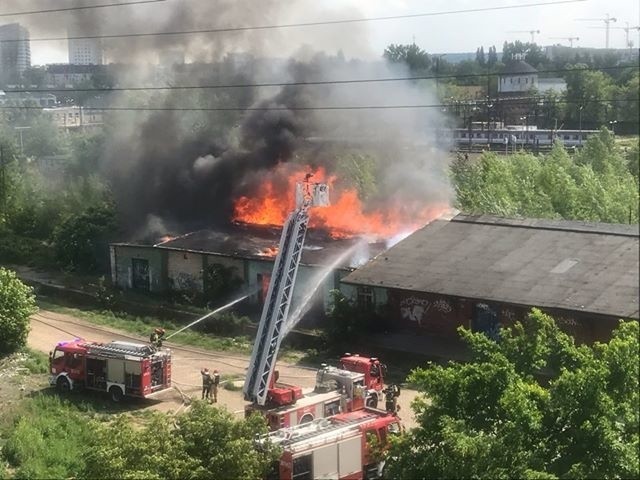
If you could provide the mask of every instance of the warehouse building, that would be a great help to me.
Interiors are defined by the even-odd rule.
[[[561,328],[571,334],[580,342],[606,340],[621,318],[639,320],[639,248],[638,225],[594,224],[584,222],[504,218],[489,216],[471,216],[459,214],[450,221],[437,220],[417,231],[393,247],[342,279],[342,291],[362,303],[387,307],[394,332],[455,340],[459,325],[496,337],[499,326],[507,326],[524,317],[532,307],[539,307],[556,318]]]
[[[111,274],[113,285],[121,288],[162,294],[170,292],[202,293],[213,292],[215,297],[216,284],[232,284],[237,292],[246,291],[254,292],[250,300],[259,307],[266,293],[281,233],[279,228],[234,225],[222,230],[201,230],[151,245],[128,243],[110,244]],[[325,310],[329,307],[330,291],[338,288],[340,279],[384,249],[384,245],[364,243],[355,239],[331,239],[325,232],[309,230],[303,251],[294,292],[294,306],[302,297],[306,297],[312,287],[319,285],[314,300]]]

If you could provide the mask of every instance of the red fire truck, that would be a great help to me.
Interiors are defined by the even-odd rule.
[[[113,401],[119,401],[125,396],[149,398],[171,387],[171,354],[169,349],[158,349],[151,345],[117,341],[106,343],[90,342],[79,339],[71,341],[59,342],[49,356],[50,372],[50,384],[56,386],[59,391],[64,392],[83,388],[108,392]]]
[[[281,429],[261,437],[258,441],[258,447],[267,443],[281,447],[283,452],[281,458],[274,466],[268,477],[269,480],[308,480],[321,478],[342,479],[373,479],[380,478],[383,465],[379,459],[372,458],[370,450],[373,440],[383,447],[387,445],[390,436],[401,433],[401,425],[398,417],[387,412],[369,408],[314,421],[303,425]]]
[[[348,412],[365,408],[365,406],[375,408],[382,402],[382,391],[384,387],[384,373],[385,367],[377,358],[361,357],[357,355],[347,354],[340,359],[340,368],[323,365],[316,373],[316,384],[314,390],[303,393],[302,388],[298,386],[276,383],[269,388],[266,405],[262,406],[255,404],[246,405],[245,414],[259,412],[267,418],[270,430],[275,430],[309,422],[319,418],[329,417],[342,412]],[[276,371],[273,377],[277,383],[278,375]]]

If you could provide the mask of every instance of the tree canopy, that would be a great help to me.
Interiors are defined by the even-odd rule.
[[[19,280],[14,272],[1,267],[0,269],[0,354],[9,353],[17,350],[25,345],[29,329],[29,317],[37,310],[32,288],[24,284]]]
[[[638,478],[640,474],[639,457],[639,330],[637,321],[621,322],[609,343],[577,346],[570,337],[559,330],[551,317],[535,309],[524,321],[501,331],[500,341],[496,342],[483,335],[460,328],[460,334],[472,352],[472,360],[467,364],[451,363],[445,366],[430,365],[413,371],[408,380],[424,394],[412,404],[419,425],[395,443],[388,455],[386,475],[390,478]]]
[[[457,194],[458,207],[466,212],[503,215],[619,223],[638,223],[638,180],[632,158],[626,159],[615,143],[610,131],[603,129],[599,134],[589,138],[584,148],[572,158],[558,143],[549,154],[536,157],[532,154],[522,153],[504,157],[491,153],[486,153],[475,163],[458,160],[452,167],[452,178]]]
[[[254,448],[255,435],[266,433],[266,425],[263,418],[257,415],[238,421],[225,409],[213,408],[203,402],[196,402],[188,412],[177,417],[174,424],[167,415],[157,414],[142,428],[132,426],[129,418],[122,416],[108,426],[96,425],[96,437],[87,453],[85,467],[78,477],[87,479],[104,478],[188,479],[231,478],[259,479],[263,477],[270,466],[278,457],[278,451],[271,446],[259,451]]]

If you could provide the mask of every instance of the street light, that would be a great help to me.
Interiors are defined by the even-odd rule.
[[[579,146],[582,146],[582,111],[584,107],[582,104],[579,108]]]

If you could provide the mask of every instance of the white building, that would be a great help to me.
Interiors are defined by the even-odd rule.
[[[0,82],[15,84],[18,83],[23,72],[31,66],[30,38],[29,31],[17,23],[14,23],[0,26]]]
[[[543,93],[548,92],[553,92],[559,94],[566,92],[567,88],[566,81],[562,78],[538,78],[538,88],[539,92]]]
[[[43,109],[44,113],[49,115],[58,128],[70,129],[96,127],[103,125],[103,111],[98,109],[92,109],[75,106],[65,106],[63,107],[47,108]]]
[[[68,39],[69,63],[73,65],[102,65],[104,60],[103,49],[100,39]]]
[[[498,94],[503,95],[523,94],[533,89],[538,89],[538,73],[536,69],[527,63],[521,60],[517,60],[507,64],[499,76],[498,89]]]

